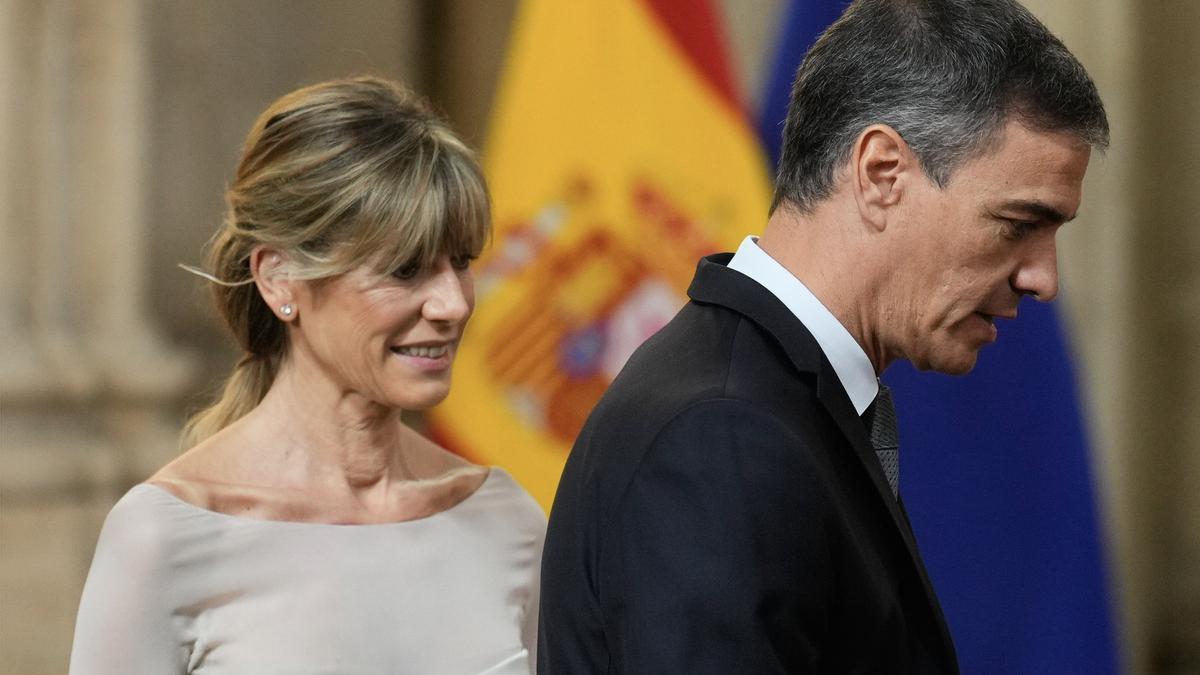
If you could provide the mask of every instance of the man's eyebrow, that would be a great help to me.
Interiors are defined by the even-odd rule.
[[[1018,211],[1030,216],[1037,220],[1058,223],[1065,223],[1074,219],[1075,215],[1068,216],[1054,208],[1042,202],[1035,200],[1011,200],[1001,204],[998,210],[1005,212]]]

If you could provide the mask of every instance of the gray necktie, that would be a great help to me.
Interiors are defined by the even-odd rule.
[[[898,434],[895,410],[889,388],[881,383],[876,397],[863,415],[863,419],[868,429],[871,443],[884,472],[894,497],[898,496],[898,476],[899,472],[898,455]]]

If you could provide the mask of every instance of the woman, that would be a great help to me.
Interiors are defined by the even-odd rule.
[[[217,307],[245,352],[216,403],[190,420],[183,437],[189,450],[121,498],[105,523],[79,608],[71,673],[529,673],[535,653],[538,566],[545,519],[534,501],[502,470],[474,466],[430,442],[401,422],[400,410],[426,410],[447,396],[454,353],[474,303],[469,266],[490,234],[489,204],[483,178],[472,153],[410,92],[384,79],[364,78],[319,84],[290,93],[269,107],[253,126],[227,197],[229,214],[211,246],[208,264]]]

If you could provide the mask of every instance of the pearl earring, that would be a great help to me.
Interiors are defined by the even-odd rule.
[[[285,317],[289,317],[293,315],[295,310],[294,306],[289,303],[281,306],[280,311]]]

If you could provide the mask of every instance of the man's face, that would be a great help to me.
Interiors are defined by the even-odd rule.
[[[901,245],[894,249],[893,301],[884,310],[883,325],[888,326],[890,350],[919,368],[951,374],[965,374],[974,366],[979,349],[997,338],[996,318],[1015,318],[1020,297],[1028,293],[1045,302],[1055,298],[1058,288],[1055,236],[1059,227],[1076,214],[1081,198],[1081,187],[1091,149],[1076,138],[1060,133],[1031,131],[1014,120],[1006,124],[997,143],[959,167],[943,190],[921,175],[911,187],[899,216]]]

